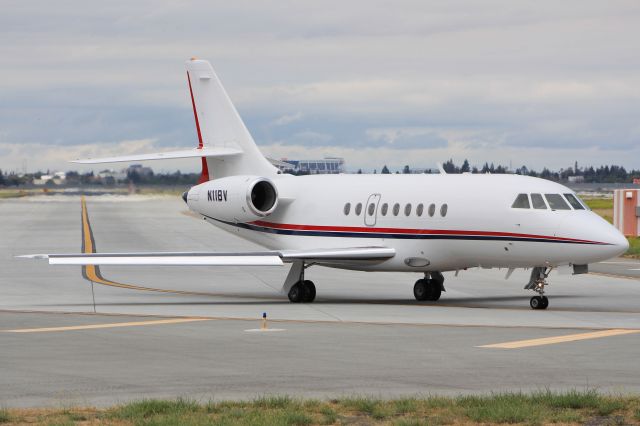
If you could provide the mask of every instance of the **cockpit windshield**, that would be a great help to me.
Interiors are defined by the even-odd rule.
[[[533,193],[531,194],[522,193],[518,194],[511,207],[521,209],[537,209],[541,210],[550,208],[552,210],[588,210],[588,208],[574,193],[554,194],[547,194]]]
[[[549,205],[552,210],[571,210],[571,208],[560,194],[545,194],[545,197]]]
[[[584,210],[584,208],[582,205],[574,195],[570,193],[565,193],[564,196],[571,205],[575,210]]]

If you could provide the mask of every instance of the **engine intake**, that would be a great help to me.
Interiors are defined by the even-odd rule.
[[[277,205],[278,196],[277,191],[273,183],[265,178],[259,178],[250,185],[247,195],[247,202],[251,210],[256,214],[263,217],[272,213]]]

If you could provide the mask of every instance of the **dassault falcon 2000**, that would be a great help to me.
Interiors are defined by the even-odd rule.
[[[312,302],[317,294],[314,283],[305,279],[305,269],[312,265],[367,271],[402,271],[421,273],[414,286],[414,297],[419,300],[437,301],[444,289],[443,271],[456,271],[474,267],[507,269],[507,279],[516,268],[531,268],[531,276],[525,288],[536,292],[529,302],[532,309],[546,309],[549,302],[544,294],[549,272],[554,268],[572,268],[574,274],[587,273],[589,264],[623,254],[629,243],[615,228],[590,210],[569,188],[546,180],[516,175],[465,174],[375,175],[326,175],[294,176],[282,174],[261,154],[208,61],[193,59],[186,62],[187,75],[199,144],[197,148],[181,151],[74,161],[86,164],[194,157],[202,160],[202,173],[198,184],[182,195],[189,208],[210,223],[267,248],[263,251],[239,253],[218,252],[50,254],[28,256],[48,259],[50,264],[95,265],[237,265],[255,266],[292,264],[282,289],[291,302]]]

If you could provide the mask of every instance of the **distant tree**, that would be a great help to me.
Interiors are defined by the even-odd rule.
[[[362,169],[358,169],[357,174],[362,174]]]
[[[387,166],[388,165],[384,165],[381,171],[381,174],[390,174],[390,172]]]
[[[465,173],[470,172],[470,165],[467,159],[465,159],[463,163],[463,164],[460,169],[461,173]]]
[[[0,172],[0,186],[2,186],[6,185],[6,181],[3,173],[1,169]]]
[[[449,160],[442,164],[442,166],[446,173],[460,173],[460,168],[456,167],[452,159],[449,159]]]
[[[408,165],[405,165],[402,172],[404,174],[411,174],[410,169]]]

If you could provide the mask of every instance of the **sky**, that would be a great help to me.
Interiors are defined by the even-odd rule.
[[[297,159],[342,156],[349,170],[379,171],[385,163],[395,170],[405,166],[428,169],[452,157],[459,165],[466,157],[473,166],[490,162],[536,169],[611,164],[640,169],[640,1],[374,1],[370,0],[340,1],[124,1],[92,2],[71,0],[45,1],[3,0],[0,18],[0,170],[89,170],[93,167],[66,163],[75,158],[132,154],[195,147],[197,140],[183,62],[192,56],[210,60],[262,152],[269,157]],[[156,171],[198,171],[199,161],[149,162]]]

